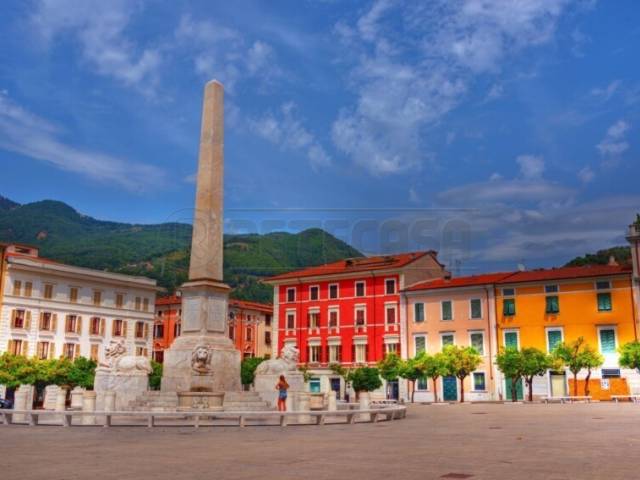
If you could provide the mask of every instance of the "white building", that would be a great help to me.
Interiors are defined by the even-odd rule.
[[[36,356],[43,359],[64,357],[74,359],[81,356],[103,362],[105,347],[112,341],[124,340],[130,354],[150,356],[152,349],[152,332],[157,281],[146,278],[106,272],[67,265],[39,257],[37,248],[18,244],[0,244],[1,260],[0,269],[0,354],[6,352],[28,356]]]

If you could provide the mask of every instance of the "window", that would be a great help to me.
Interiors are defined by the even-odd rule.
[[[506,316],[514,316],[516,311],[515,306],[515,299],[511,298],[506,298],[504,299],[503,300],[503,315]]]
[[[455,334],[452,333],[448,334],[441,334],[441,341],[442,347],[444,347],[450,345],[454,345],[454,335]]]
[[[12,355],[27,355],[27,342],[22,340],[9,340],[8,345],[8,352]]]
[[[39,329],[42,331],[53,331],[54,329],[53,320],[53,316],[51,312],[42,312],[40,316],[40,320]]]
[[[25,282],[24,296],[27,297],[31,297],[32,295],[33,286],[32,282],[28,281],[29,282]]]
[[[252,341],[252,335],[253,331],[251,327],[246,327],[245,336],[246,341]]]
[[[366,363],[367,344],[356,344],[355,347],[355,362],[358,363]]]
[[[99,360],[99,349],[100,345],[98,344],[91,344],[90,351],[90,359],[96,362]]]
[[[37,349],[36,354],[38,359],[43,360],[47,359],[49,358],[50,350],[50,342],[44,341],[42,341],[37,343]]]
[[[424,314],[424,303],[415,303],[414,306],[414,321],[417,322],[424,322],[425,317]]]
[[[332,328],[337,328],[339,320],[338,319],[339,315],[339,311],[336,309],[333,309],[329,310],[329,327]]]
[[[174,337],[179,337],[181,333],[181,324],[182,323],[178,322],[174,325]]]
[[[314,378],[309,379],[309,385],[310,393],[320,393],[321,391],[321,382],[319,378]]]
[[[144,338],[145,328],[145,323],[140,321],[139,321],[135,323],[135,338]]]
[[[329,298],[332,299],[337,299],[339,296],[338,284],[330,284],[329,287]]]
[[[53,297],[53,285],[51,284],[45,284],[44,286],[44,290],[43,295],[45,299],[52,299]]]
[[[486,386],[485,373],[483,372],[475,372],[472,374],[473,378],[473,390],[476,391],[484,391],[486,390]]]
[[[164,325],[162,324],[155,324],[154,327],[154,338],[158,339],[163,338],[164,338]],[[230,332],[233,328],[232,325],[231,327],[230,325]],[[231,334],[229,338],[233,339]]]
[[[271,345],[271,333],[270,331],[266,331],[265,333],[264,331],[264,343],[267,345]]]
[[[392,295],[396,293],[396,280],[394,279],[386,279],[385,282],[385,291],[386,295]]]
[[[426,338],[424,335],[414,336],[414,354],[417,355],[423,352],[426,352]]]
[[[126,336],[125,329],[125,324],[123,320],[119,319],[115,319],[113,322],[112,335],[116,337]]]
[[[14,280],[13,289],[13,295],[15,296],[19,296],[21,295],[22,287],[22,282],[19,280]]]
[[[364,326],[366,323],[366,312],[364,308],[357,308],[355,312],[356,320],[356,326]]]
[[[392,354],[398,354],[399,352],[399,343],[386,343],[385,346],[385,355]]]
[[[558,285],[546,285],[545,288],[545,293],[557,293],[559,290]]]
[[[120,293],[119,293],[117,294],[116,295],[116,308],[123,308],[124,304],[124,295]]]
[[[481,319],[482,317],[482,304],[481,299],[471,299],[470,302],[470,315],[471,319]]]
[[[452,307],[452,302],[449,300],[445,301],[441,301],[441,319],[444,321],[452,320],[453,318]]]
[[[319,286],[311,286],[309,289],[309,299],[315,301],[319,299]]]
[[[518,349],[519,345],[518,332],[514,331],[508,331],[504,333],[504,343],[506,348],[513,348]]]
[[[599,330],[600,348],[601,353],[606,354],[611,354],[616,352],[616,336],[615,329],[611,328],[602,328]]]
[[[418,379],[416,383],[416,390],[423,391],[429,390],[428,389],[427,377],[422,377]]]
[[[287,312],[286,316],[287,320],[287,329],[292,330],[296,329],[295,328],[295,312]]]
[[[308,324],[310,329],[315,329],[320,328],[320,312],[318,311],[310,311],[308,314]]]
[[[19,329],[26,328],[26,311],[21,309],[19,310],[12,310],[12,328]]]
[[[93,295],[93,305],[96,306],[100,306],[102,302],[102,292],[98,290],[94,290]]]
[[[502,290],[503,296],[507,297],[511,297],[515,295],[515,289],[513,288],[503,288]]]
[[[102,322],[101,318],[97,317],[92,317],[90,320],[90,335],[101,335],[101,330]]]
[[[386,316],[385,320],[388,325],[392,325],[396,324],[397,321],[396,308],[395,306],[386,306],[385,310]]]
[[[81,322],[80,318],[76,315],[67,315],[65,323],[65,333],[70,333],[79,334],[81,331]]]
[[[545,312],[548,314],[555,314],[559,313],[559,298],[556,294],[551,296],[547,296],[545,300],[546,302],[546,307]]]
[[[234,325],[230,325],[229,328],[229,337],[231,340],[235,340],[235,327]]]
[[[69,301],[72,303],[76,303],[78,300],[78,288],[76,287],[70,287],[69,294]]]
[[[141,297],[135,297],[134,306],[135,310],[139,311],[141,308]]]
[[[310,346],[309,347],[309,362],[312,363],[320,363],[321,349],[320,345],[312,345]]]
[[[365,290],[365,282],[363,281],[358,281],[356,282],[355,283],[355,296],[358,297],[364,297],[366,293]]]
[[[289,288],[286,290],[286,294],[287,302],[295,302],[296,293],[296,289],[294,288]]]
[[[143,311],[147,312],[148,310],[149,312],[149,300],[148,298],[144,298],[143,301]]]
[[[329,348],[329,362],[332,363],[337,363],[341,362],[341,345],[330,345]]]
[[[480,355],[484,355],[484,336],[483,332],[472,332],[470,335],[470,344]]]
[[[272,320],[272,316],[270,314],[266,314],[264,318],[265,318],[264,322],[266,327],[270,327],[271,325]]]
[[[618,368],[603,368],[601,371],[601,375],[603,379],[610,378],[620,378],[621,376],[621,370]]]
[[[77,344],[69,343],[65,343],[63,347],[63,355],[66,359],[73,360],[75,359],[77,354],[79,354],[79,345]]]
[[[549,353],[553,351],[558,344],[562,342],[562,330],[558,329],[547,329],[547,349]]]
[[[607,290],[611,288],[611,282],[607,280],[603,281],[597,281],[596,284],[596,289],[599,290]]]
[[[597,294],[598,311],[611,311],[612,309],[611,292],[602,292]]]
[[[143,347],[136,347],[136,355],[139,356],[147,357],[148,356],[148,352],[147,348]]]

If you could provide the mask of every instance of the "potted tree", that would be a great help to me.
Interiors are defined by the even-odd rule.
[[[511,398],[513,402],[517,402],[517,387],[518,383],[525,373],[523,358],[520,351],[515,348],[509,347],[500,351],[496,357],[496,363],[499,369],[507,379],[510,379]]]
[[[551,359],[547,354],[536,348],[523,348],[521,352],[523,370],[522,371],[524,380],[528,390],[528,401],[533,402],[533,380],[535,376],[543,376],[552,365]]]
[[[398,379],[401,367],[402,361],[398,355],[394,353],[388,353],[377,365],[380,375],[386,382],[386,399],[391,399],[390,387],[390,382],[396,381]]]
[[[432,379],[433,387],[434,403],[438,403],[437,384],[437,379],[440,377],[445,376],[450,374],[444,354],[439,352],[434,355],[430,355],[425,352],[419,359],[420,363],[426,377]]]
[[[361,410],[369,409],[370,404],[370,392],[374,391],[382,386],[382,382],[377,368],[367,367],[360,367],[353,372],[352,381],[353,387],[357,394],[359,401]]]
[[[443,351],[444,356],[449,372],[456,377],[457,377],[460,383],[460,402],[464,403],[464,379],[472,373],[480,364],[482,360],[475,348],[471,347],[462,347],[455,345],[448,345]]]

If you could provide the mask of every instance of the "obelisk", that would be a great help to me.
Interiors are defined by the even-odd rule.
[[[215,79],[205,85],[202,115],[195,205],[189,275],[189,281],[181,286],[182,300],[181,334],[165,353],[162,386],[162,391],[208,391],[219,392],[240,390],[240,354],[227,334],[228,299],[229,287],[223,283],[223,173],[224,123],[223,85]]]

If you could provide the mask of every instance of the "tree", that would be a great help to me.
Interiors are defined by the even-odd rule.
[[[420,379],[425,377],[425,366],[422,357],[426,355],[426,352],[422,352],[415,357],[416,358],[406,360],[401,362],[398,373],[400,377],[406,379],[410,384],[410,388],[411,394],[410,398],[412,403],[414,402],[415,386],[415,382]]]
[[[93,389],[95,374],[95,370],[98,364],[93,360],[91,360],[84,357],[78,357],[73,362],[68,372],[67,381],[70,387],[78,386],[87,389]]]
[[[241,365],[241,384],[247,386],[253,384],[255,377],[255,372],[259,364],[263,362],[265,358],[259,357],[250,357],[242,360]]]
[[[619,365],[624,368],[635,369],[640,371],[640,342],[634,341],[625,344],[618,349],[620,355],[619,360]]]
[[[443,352],[446,364],[450,374],[456,376],[460,382],[460,402],[464,402],[464,379],[472,373],[479,366],[482,361],[481,357],[475,348],[471,347],[463,347],[455,345],[449,345],[444,348]]]
[[[431,355],[424,353],[416,359],[420,362],[420,364],[425,376],[431,379],[433,384],[434,402],[438,403],[437,388],[437,379],[440,377],[445,376],[450,374],[444,354],[439,352],[434,355]]]
[[[365,367],[361,367],[354,370],[352,377],[352,381],[353,387],[356,392],[370,392],[382,387],[382,382],[377,368]]]
[[[160,390],[161,386],[161,382],[163,373],[163,364],[155,361],[151,359],[151,364],[152,372],[149,376],[149,387],[153,390]]]
[[[389,353],[377,364],[380,376],[387,382],[386,393],[387,398],[389,398],[389,382],[394,381],[398,379],[402,361],[398,355],[394,353]]]
[[[312,375],[310,371],[309,372],[309,368],[308,364],[299,365],[298,370],[302,373],[303,377],[303,382],[308,383],[312,377]]]
[[[513,403],[517,401],[517,385],[519,380],[524,376],[525,370],[523,357],[520,351],[512,347],[501,349],[501,350],[496,357],[496,364],[505,377],[511,379],[511,394]]]
[[[550,357],[544,352],[536,348],[530,347],[532,348],[525,348],[520,352],[522,363],[522,371],[525,382],[528,389],[528,401],[533,401],[532,383],[535,376],[543,376],[552,363]]]
[[[335,374],[340,376],[345,382],[345,396],[348,400],[348,395],[349,395],[348,391],[352,381],[354,369],[344,367],[338,363],[333,363],[329,365],[329,369]]]
[[[584,368],[588,368],[588,374],[586,380],[585,392],[588,392],[588,382],[590,378],[592,368],[595,368],[603,363],[603,357],[586,343],[583,337],[581,337],[570,343],[562,342],[556,346],[553,352],[553,356],[569,369],[573,375],[574,379],[574,396],[578,396],[578,390],[577,375]]]

